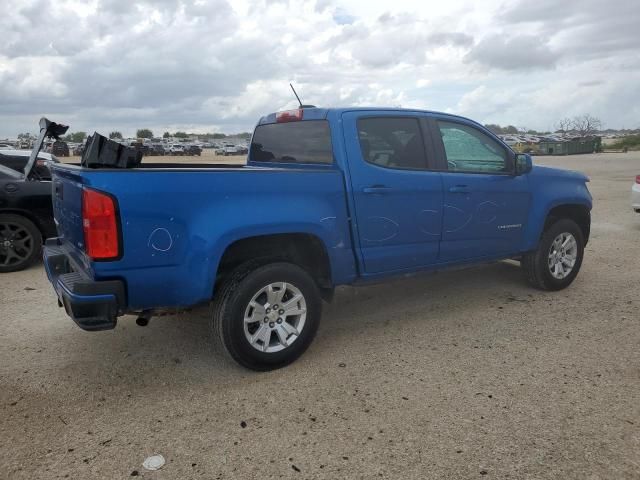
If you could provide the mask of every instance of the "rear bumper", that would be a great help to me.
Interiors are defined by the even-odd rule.
[[[95,331],[113,329],[116,325],[116,320],[125,304],[125,292],[124,283],[119,280],[95,281],[86,274],[79,270],[74,270],[70,258],[61,246],[58,238],[47,239],[44,248],[43,259],[48,278],[57,294],[60,306],[64,306],[66,312],[80,328],[89,331]]]

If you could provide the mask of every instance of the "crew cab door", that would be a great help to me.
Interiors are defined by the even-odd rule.
[[[520,252],[530,201],[530,193],[526,175],[515,176],[514,154],[488,133],[472,123],[444,118],[436,118],[430,121],[432,136],[442,171],[444,199],[443,214],[443,229],[440,256],[440,262],[453,262],[486,257],[496,257]]]
[[[343,116],[344,134],[347,152],[358,245],[366,274],[377,274],[386,272],[417,269],[437,262],[441,232],[442,208],[442,187],[440,173],[429,170],[429,159],[433,155],[425,117],[419,114],[378,111],[345,112]]]

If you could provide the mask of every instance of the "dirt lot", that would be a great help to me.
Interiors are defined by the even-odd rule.
[[[143,158],[143,162],[158,163],[178,163],[182,162],[191,163],[216,163],[237,164],[241,164],[245,163],[246,155],[235,155],[227,156],[215,155],[213,149],[203,149],[201,156],[149,156]],[[60,159],[66,163],[80,163],[80,157],[76,156],[73,156]]]
[[[260,375],[242,369],[209,347],[207,308],[179,316],[154,319],[147,328],[137,327],[128,316],[112,332],[84,333],[59,309],[41,266],[0,278],[0,477],[10,479],[87,478],[127,478],[132,474],[154,479],[277,478],[488,478],[607,479],[640,478],[640,239],[640,217],[629,209],[631,180],[640,172],[640,153],[538,158],[539,163],[579,169],[589,174],[595,202],[592,235],[581,274],[569,289],[555,293],[536,292],[523,281],[519,267],[509,262],[357,289],[341,288],[326,310],[318,335],[310,350],[290,368]],[[152,473],[141,468],[144,459],[157,452],[168,460],[162,469]]]

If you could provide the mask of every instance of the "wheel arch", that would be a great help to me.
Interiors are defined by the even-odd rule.
[[[46,237],[46,230],[44,226],[38,217],[31,212],[15,208],[8,208],[4,209],[0,209],[0,215],[4,214],[8,214],[20,216],[24,217],[32,222],[36,226],[42,237],[43,242]]]
[[[580,228],[584,237],[585,245],[587,244],[590,234],[591,223],[590,216],[590,208],[584,204],[572,203],[566,203],[557,205],[549,209],[545,217],[545,222],[542,231],[546,231],[547,228],[560,219],[570,219],[576,222]]]
[[[590,226],[591,222],[590,218],[591,204],[580,200],[581,199],[570,198],[572,199],[558,199],[554,202],[546,204],[535,203],[529,214],[522,252],[532,251],[536,249],[544,232],[554,223],[559,219],[566,218],[573,220],[579,225],[584,237],[586,243],[590,236]]]
[[[284,233],[266,233],[238,238],[228,242],[222,252],[217,266],[214,284],[214,291],[221,282],[236,268],[247,261],[263,259],[265,263],[271,260],[288,261],[299,266],[309,273],[320,289],[325,300],[331,300],[334,284],[332,274],[331,262],[325,242],[316,234],[304,232],[288,232]]]

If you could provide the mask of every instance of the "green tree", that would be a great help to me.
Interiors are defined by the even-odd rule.
[[[215,139],[221,139],[226,138],[226,135],[222,133],[213,133],[212,138]]]
[[[118,131],[113,131],[109,133],[109,138],[112,139],[122,139],[123,137],[122,133]]]
[[[79,131],[81,132],[77,132],[71,133],[64,137],[63,138],[64,141],[76,143],[81,143],[85,140],[87,136],[86,132],[85,132]]]
[[[180,131],[176,132],[175,132],[173,136],[177,138],[187,138],[188,136],[189,135],[185,132]]]
[[[163,134],[163,138],[170,138],[171,136],[170,132],[166,131]]]
[[[501,134],[503,133],[503,129],[500,125],[496,124],[486,124],[483,126],[495,134]]]
[[[136,137],[139,138],[153,138],[153,132],[149,129],[144,128],[142,129],[138,129],[136,133]]]

